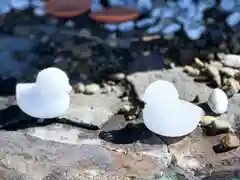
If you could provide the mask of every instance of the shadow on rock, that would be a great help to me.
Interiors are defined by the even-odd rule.
[[[136,124],[130,123],[123,128],[119,130],[105,131],[100,132],[99,135],[100,138],[108,142],[110,142],[116,144],[129,144],[149,138],[154,134],[148,130],[143,123]]]
[[[57,123],[69,125],[82,128],[93,130],[95,130],[94,127],[91,127],[85,126],[82,124],[76,123],[66,119],[60,119],[56,118],[50,119],[45,119],[43,120],[45,121],[41,122],[36,121],[39,119],[29,116],[23,112],[21,110],[18,106],[14,105],[0,111],[0,129],[2,130],[13,131],[30,128],[37,127],[41,127],[50,125],[54,123]]]
[[[129,123],[123,128],[119,130],[103,131],[102,130],[99,134],[99,137],[103,140],[116,144],[131,144],[138,141],[144,144],[154,145],[155,144],[162,144],[162,142],[169,144],[174,143],[175,143],[185,137],[177,138],[170,138],[157,135],[148,130],[146,126],[142,123],[137,124]]]
[[[203,102],[205,103],[198,104],[199,107],[203,109],[206,115],[211,116],[218,116],[213,112],[212,112],[210,108],[207,103],[208,102]]]
[[[52,121],[47,120],[40,124],[41,123],[38,123],[36,118],[31,117],[24,113],[23,113],[19,107],[14,105],[0,111],[0,129],[4,130],[13,131],[27,128],[31,127],[35,127],[40,125],[43,126],[50,124],[50,122],[52,123]]]

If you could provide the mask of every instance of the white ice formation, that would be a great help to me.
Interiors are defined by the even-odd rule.
[[[51,67],[39,72],[35,83],[20,83],[16,85],[16,95],[17,103],[20,109],[27,114],[33,117],[42,119],[53,118],[57,117],[64,113],[69,107],[70,103],[70,96],[69,94],[73,87],[70,86],[68,77],[65,72],[57,68]]]
[[[149,86],[146,90],[142,99],[146,104],[143,110],[143,116],[144,122],[147,128],[153,132],[160,135],[170,137],[178,137],[186,135],[192,132],[197,126],[204,114],[204,111],[199,107],[189,102],[179,99],[179,95],[176,88],[172,83],[162,80],[158,80],[149,85]]]

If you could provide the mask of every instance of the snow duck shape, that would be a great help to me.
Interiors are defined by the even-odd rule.
[[[48,119],[57,117],[64,113],[68,109],[70,105],[70,97],[69,93],[71,92],[72,88],[69,83],[69,79],[65,72],[57,68],[51,67],[39,72],[36,79],[36,83],[20,83],[16,85],[16,97],[17,103],[20,109],[27,114],[33,117],[41,119]]]
[[[143,100],[146,104],[143,110],[143,117],[144,123],[149,130],[159,135],[170,137],[180,137],[188,134],[192,132],[197,126],[200,121],[204,115],[204,111],[199,107],[189,102],[179,99],[179,95],[175,86],[171,83],[167,81],[163,80],[158,80],[149,85],[145,92],[143,96]]]

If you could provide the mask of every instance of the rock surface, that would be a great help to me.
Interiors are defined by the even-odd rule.
[[[0,155],[1,162],[0,165],[0,177],[4,180],[10,180],[7,178],[30,180],[56,179],[60,180],[75,179],[86,179],[90,178],[93,179],[102,178],[108,180],[116,178],[118,176],[124,176],[126,177],[121,179],[128,179],[127,176],[135,176],[144,177],[153,176],[162,171],[165,167],[158,158],[138,153],[131,151],[113,151],[103,145],[95,142],[95,140],[83,141],[77,145],[64,144],[51,141],[46,141],[19,133],[15,132],[0,132],[1,137],[0,142],[2,147]]]
[[[86,95],[80,94],[75,94],[74,96],[73,94],[71,105],[68,111],[63,115],[59,118],[64,118],[84,124],[91,125],[95,126],[99,128],[103,126],[103,124],[107,122],[112,116],[120,110],[121,106],[121,102],[119,98],[112,94],[105,95],[103,94]]]
[[[170,70],[154,71],[154,70],[147,72],[149,73],[143,72],[139,72],[128,75],[128,80],[134,85],[137,95],[141,98],[145,90],[148,86],[148,85],[156,80],[162,79],[165,80],[172,82],[176,87],[180,96],[180,99],[191,101],[196,97],[196,95],[200,96],[199,99],[203,102],[205,102],[210,94],[211,90],[210,88],[206,86],[206,84],[199,83],[195,83],[193,78],[188,76],[187,74],[183,72],[183,68],[175,68]]]

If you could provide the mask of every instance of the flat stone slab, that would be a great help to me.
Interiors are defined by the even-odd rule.
[[[132,83],[139,98],[143,98],[142,97],[147,87],[153,82],[157,80],[166,80],[173,83],[176,87],[180,96],[180,98],[184,100],[191,101],[195,98],[196,94],[197,95],[201,96],[198,98],[203,102],[205,102],[209,96],[211,91],[211,89],[204,84],[202,83],[195,83],[193,78],[184,73],[182,68],[178,67],[180,68],[176,68],[168,70],[151,70],[143,72],[136,72],[132,74],[128,75],[127,79]]]
[[[132,151],[114,151],[102,144],[96,143],[96,140],[88,141],[84,140],[83,143],[76,145],[65,144],[52,141],[45,141],[41,139],[29,136],[22,133],[1,131],[0,134],[1,138],[0,139],[1,148],[0,157],[0,179],[9,180],[10,177],[27,180],[37,180],[56,179],[60,180],[75,179],[81,179],[81,177],[87,177],[90,179],[98,179],[114,180],[115,177],[125,177],[119,179],[125,179],[130,176],[151,177],[161,172],[166,167],[163,167],[158,158]]]
[[[59,118],[64,118],[73,121],[84,124],[91,125],[95,126],[99,128],[103,126],[108,120],[120,110],[121,106],[121,101],[116,95],[112,94],[104,95],[106,94],[83,95],[85,94],[74,94],[72,97],[71,105],[67,112]]]

